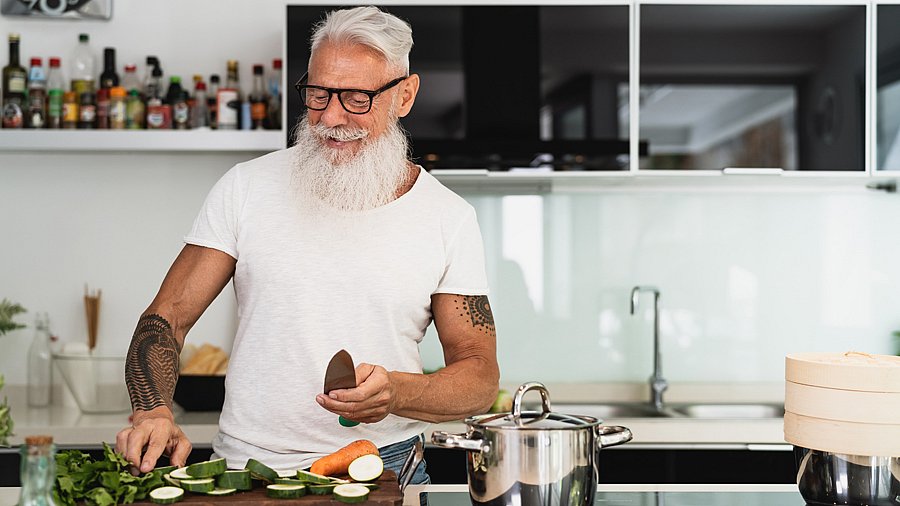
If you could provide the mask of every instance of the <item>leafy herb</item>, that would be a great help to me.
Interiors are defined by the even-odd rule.
[[[0,446],[9,446],[8,437],[13,435],[13,421],[10,415],[10,408],[7,403],[7,399],[4,397],[3,401],[0,405]],[[4,377],[0,374],[0,390],[2,390],[4,383]]]
[[[151,490],[164,485],[161,473],[155,470],[140,476],[132,476],[129,470],[129,465],[122,455],[116,452],[108,444],[104,443],[104,459],[95,461],[89,455],[76,450],[60,451],[56,456],[56,486],[54,490],[54,498],[59,505],[74,506],[81,501],[92,506],[112,506],[118,504],[127,504],[146,498]]]
[[[4,298],[5,299],[0,300],[0,336],[1,336],[10,331],[26,327],[26,326],[13,321],[13,317],[18,314],[25,312],[25,308]]]

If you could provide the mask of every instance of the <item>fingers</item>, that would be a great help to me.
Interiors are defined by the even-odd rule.
[[[127,427],[117,433],[116,438],[116,451],[121,454],[125,455],[127,450],[127,441],[129,435],[133,429],[131,427]]]
[[[140,468],[141,472],[145,473],[151,471],[154,467],[158,459],[162,454],[166,447],[169,437],[168,431],[158,426],[150,433],[147,446]]]
[[[126,448],[124,455],[127,461],[136,468],[140,469],[141,465],[141,457],[143,450],[149,439],[149,434],[142,428],[135,428],[127,435]]]
[[[377,366],[370,364],[364,363],[360,363],[355,369],[356,378],[356,382],[358,386],[363,384],[375,370]]]
[[[174,447],[170,454],[170,463],[175,466],[182,467],[186,466],[186,461],[192,449],[192,444],[184,434],[179,430],[179,434],[176,438]]]

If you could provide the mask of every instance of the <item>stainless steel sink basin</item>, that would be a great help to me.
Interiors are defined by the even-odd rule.
[[[755,419],[782,418],[784,414],[784,406],[780,404],[744,404],[740,403],[702,404],[692,404],[672,405],[671,409],[682,416],[691,418],[714,419]]]
[[[666,404],[662,411],[657,411],[650,403],[604,403],[600,404],[582,403],[552,403],[553,411],[567,414],[588,416],[604,420],[624,418],[682,418],[705,419],[767,419],[782,418],[784,414],[783,404],[752,403],[690,403]],[[531,405],[525,404],[525,409],[531,411],[541,410],[540,405]]]
[[[579,415],[588,416],[604,420],[622,418],[656,418],[678,416],[667,410],[660,412],[648,403],[623,403],[601,404],[560,404],[552,404],[553,411],[574,415]]]

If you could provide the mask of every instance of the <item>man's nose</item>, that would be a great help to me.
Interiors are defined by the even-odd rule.
[[[343,107],[339,100],[338,96],[335,93],[331,98],[325,109],[321,112],[320,121],[324,126],[329,127],[341,126],[347,124],[349,114]]]

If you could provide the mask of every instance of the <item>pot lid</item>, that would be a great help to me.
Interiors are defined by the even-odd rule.
[[[585,416],[578,416],[552,412],[548,391],[543,384],[536,382],[531,382],[521,385],[517,390],[513,399],[512,411],[507,413],[482,415],[470,418],[466,421],[483,427],[498,428],[523,429],[568,429],[583,428],[596,425],[600,423],[597,419]],[[522,411],[522,400],[525,393],[532,390],[538,391],[541,395],[542,411]]]
[[[785,366],[785,381],[824,388],[868,392],[889,392],[900,393],[900,357],[849,351],[842,353],[794,353],[786,355]]]

